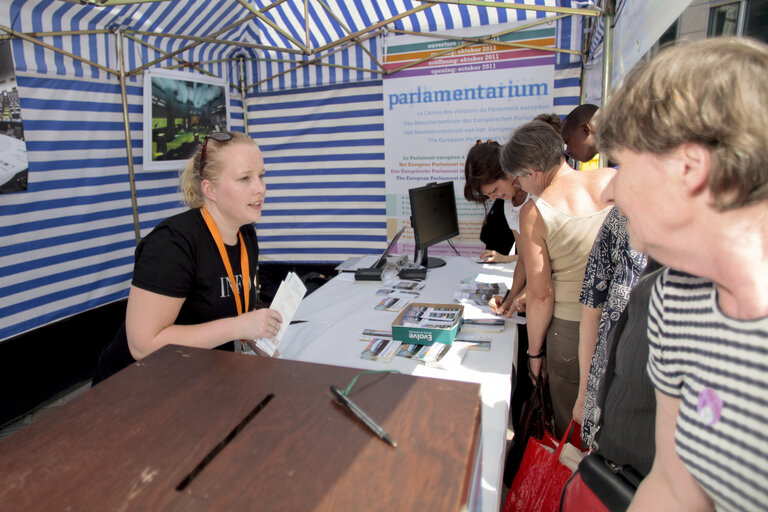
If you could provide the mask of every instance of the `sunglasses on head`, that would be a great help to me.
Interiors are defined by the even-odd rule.
[[[201,149],[200,164],[200,175],[202,178],[206,154],[208,140],[211,139],[215,140],[219,142],[225,142],[231,140],[233,137],[231,132],[213,132],[205,136],[203,144]]]

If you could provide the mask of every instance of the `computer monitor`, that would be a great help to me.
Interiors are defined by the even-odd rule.
[[[438,243],[459,235],[459,227],[457,214],[456,201],[453,182],[445,182],[443,183],[432,183],[425,186],[409,189],[411,212],[411,224],[414,230],[415,244],[414,263],[417,265],[421,263],[427,268],[433,268],[445,265],[445,260],[427,256],[427,248]]]

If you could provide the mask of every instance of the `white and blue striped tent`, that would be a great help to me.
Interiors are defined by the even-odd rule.
[[[564,116],[579,102],[584,22],[602,14],[591,3],[566,0],[471,1],[443,0],[275,0],[174,0],[133,2],[129,0],[4,0],[0,14],[0,35],[11,39],[29,162],[28,191],[0,196],[0,342],[46,324],[127,297],[136,241],[163,219],[181,210],[177,172],[142,168],[143,72],[148,69],[171,68],[224,78],[229,84],[230,123],[233,130],[245,130],[259,141],[268,170],[269,204],[258,226],[262,261],[326,263],[380,250],[386,244],[381,46],[384,32],[438,32],[450,29],[556,17],[557,49],[554,111]]]

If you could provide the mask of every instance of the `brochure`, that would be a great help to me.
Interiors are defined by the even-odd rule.
[[[279,312],[282,318],[282,322],[281,327],[274,339],[266,338],[256,339],[255,343],[257,347],[272,357],[279,356],[278,346],[284,335],[294,315],[306,293],[306,288],[299,277],[293,272],[289,272],[286,277],[281,283],[270,306],[270,308]]]
[[[411,299],[407,299],[400,297],[393,297],[387,296],[380,301],[375,307],[376,310],[385,311],[391,311],[398,312],[403,310],[410,303]]]
[[[397,354],[401,344],[401,342],[390,339],[382,338],[374,338],[366,347],[361,354],[361,358],[379,361],[389,362]]]

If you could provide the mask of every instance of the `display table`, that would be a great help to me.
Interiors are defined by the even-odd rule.
[[[481,510],[495,512],[499,510],[513,367],[516,363],[517,348],[516,324],[509,319],[502,333],[481,333],[493,339],[490,351],[468,351],[460,367],[447,370],[427,367],[414,361],[396,356],[392,362],[384,363],[361,359],[360,354],[367,344],[359,339],[364,329],[389,329],[398,313],[375,310],[375,306],[383,298],[375,292],[382,287],[381,282],[355,282],[351,274],[345,273],[336,277],[304,299],[293,319],[303,321],[290,327],[280,347],[281,358],[366,369],[395,369],[406,374],[477,383],[481,384],[482,404],[482,451]],[[475,276],[479,273],[498,275],[511,282],[514,265],[478,264],[474,259],[440,256],[448,262],[446,266],[429,270],[425,287],[415,302],[450,303],[459,289],[461,280]]]
[[[396,449],[385,443],[334,401],[329,389],[332,384],[345,389],[358,370],[168,345],[58,408],[48,411],[20,431],[0,442],[0,501],[5,509],[19,511],[71,510],[76,511],[242,511],[352,511],[459,511],[468,508],[480,437],[479,386],[472,384],[391,374],[362,375],[349,395],[397,441]]]

